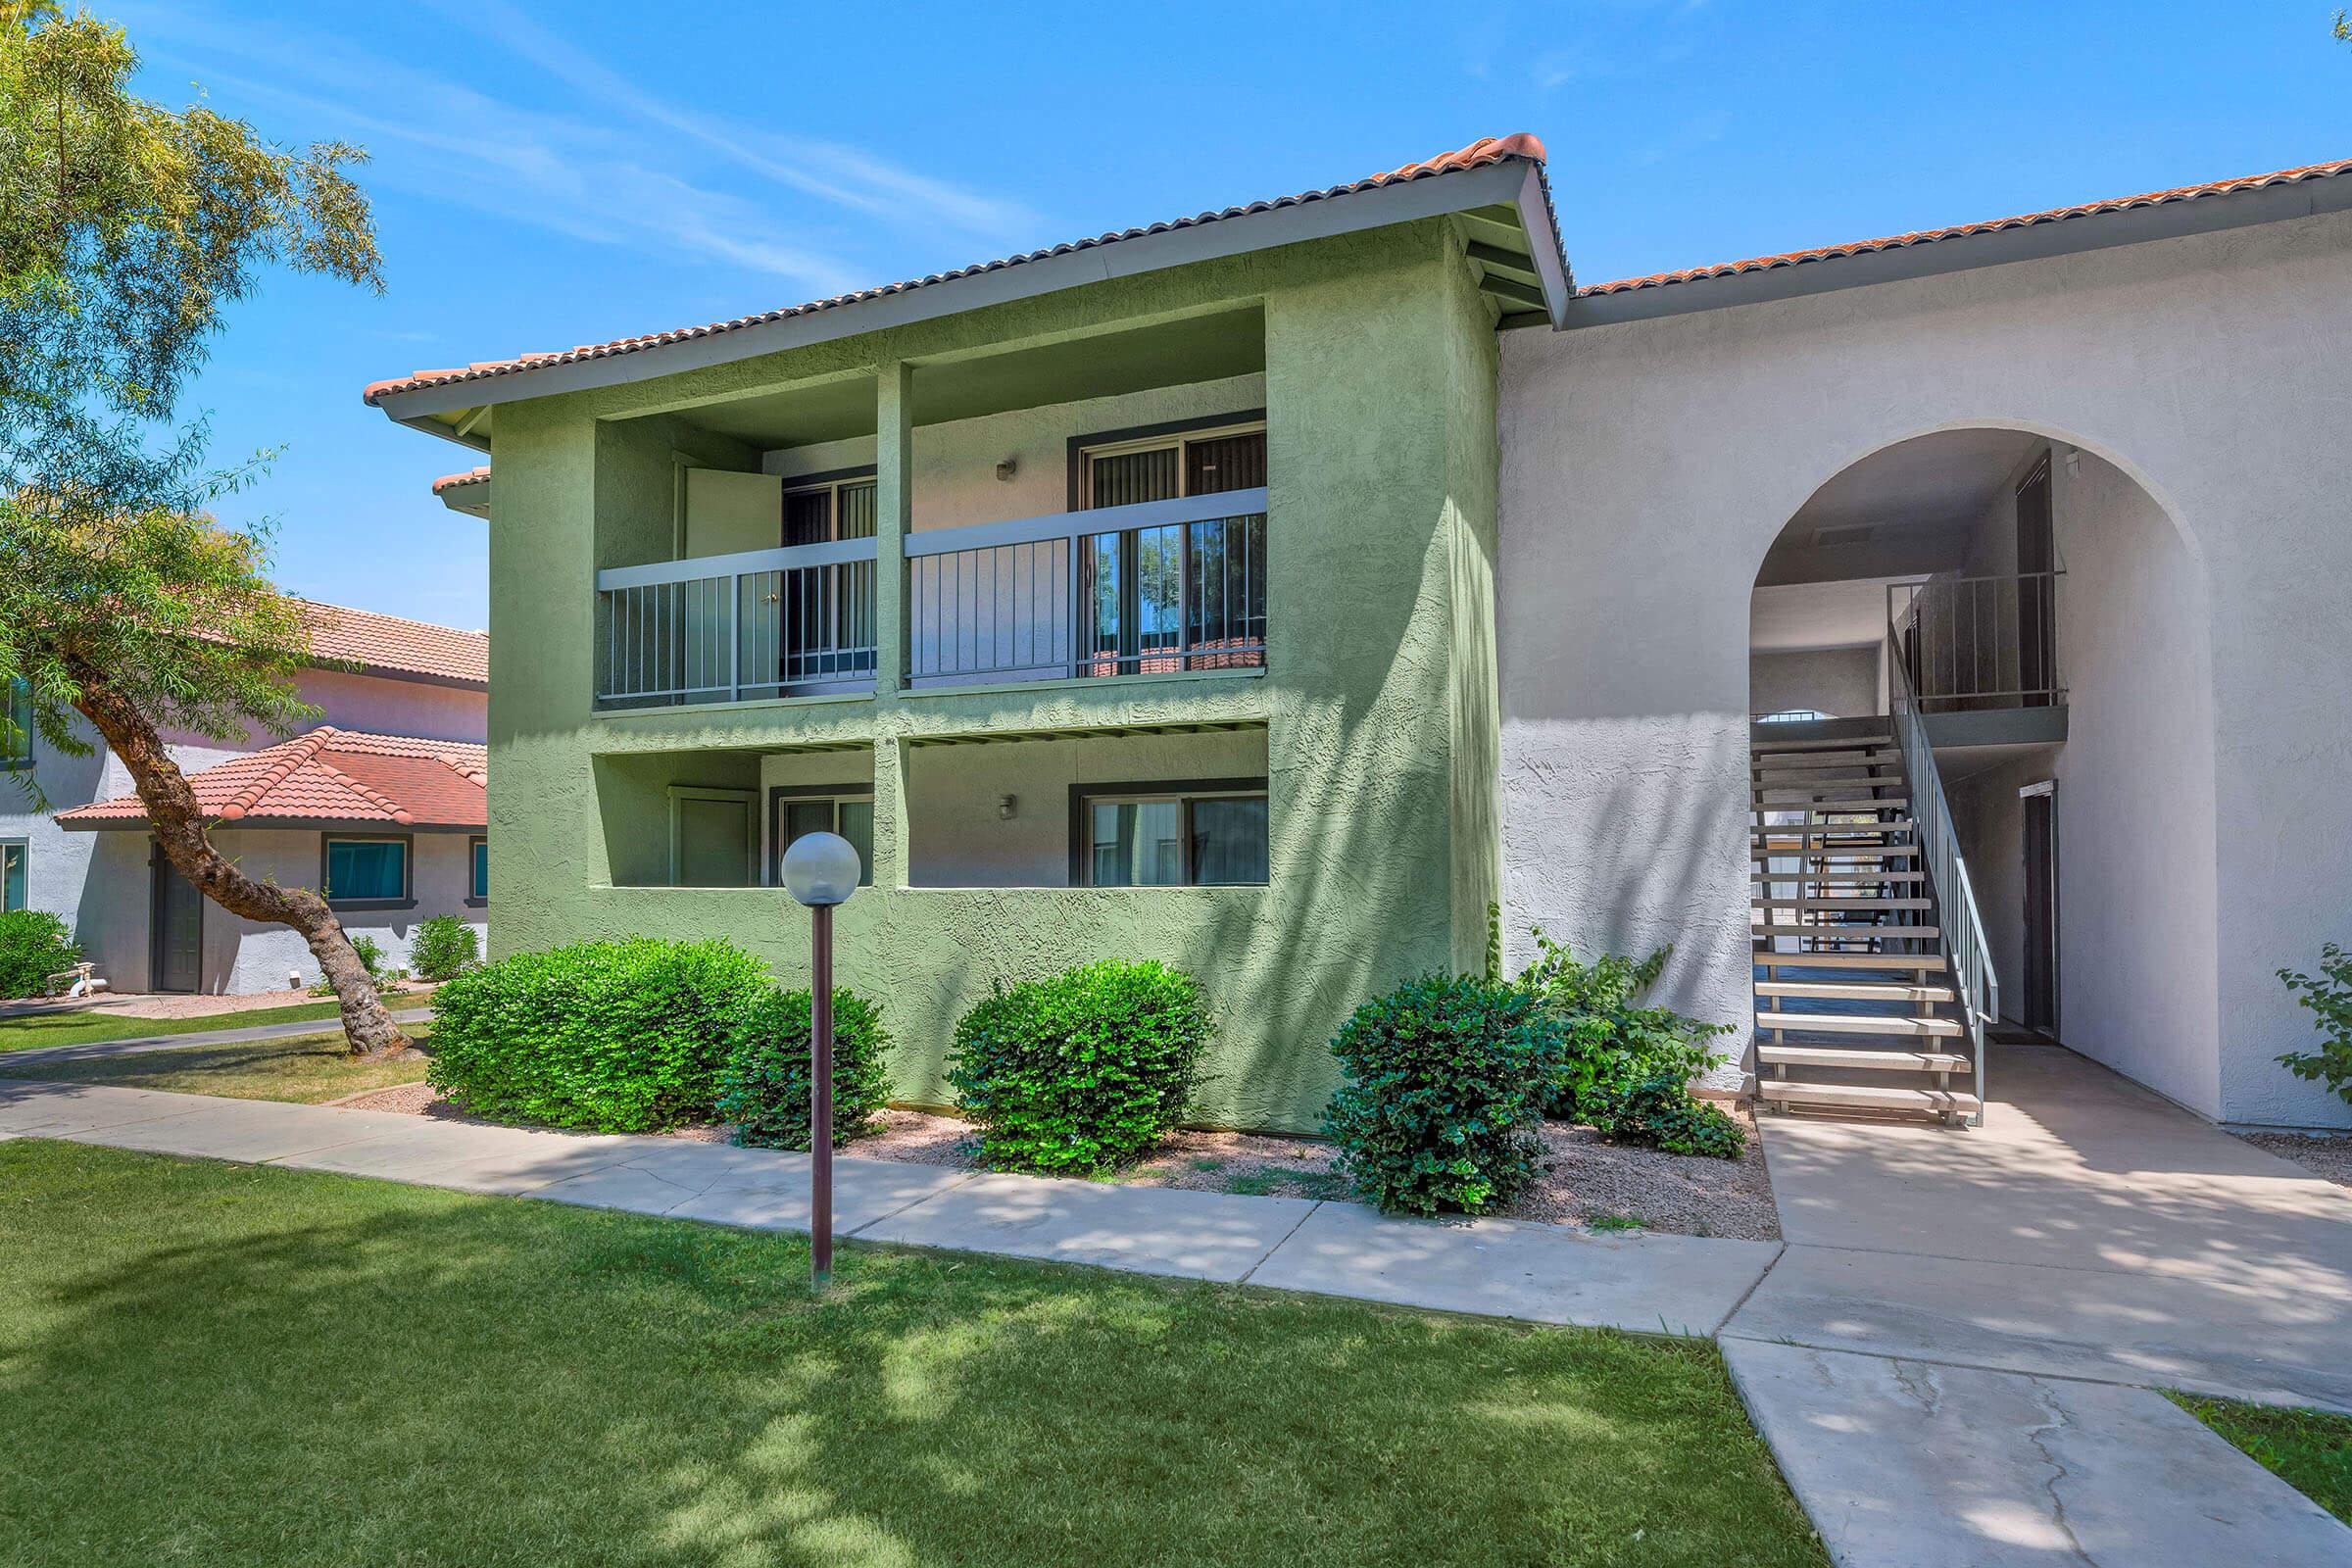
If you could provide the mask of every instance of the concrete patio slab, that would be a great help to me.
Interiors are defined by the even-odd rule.
[[[1777,1244],[1661,1235],[1596,1234],[1556,1226],[1496,1219],[1456,1222],[1400,1220],[1354,1203],[1326,1202],[1250,1278],[1250,1284],[1531,1321],[1613,1327],[1638,1333],[1712,1334],[1762,1277],[1780,1251]]]
[[[1308,1200],[1262,1198],[991,1173],[973,1175],[912,1206],[858,1230],[859,1239],[1073,1262],[1150,1273],[1238,1282],[1251,1272],[1317,1205]]]
[[[2309,1568],[2352,1562],[2352,1532],[2159,1395],[2139,1390],[1725,1339],[1724,1347],[1737,1386],[1792,1489],[1839,1568],[2212,1568],[2217,1565]]]
[[[2352,1409],[2352,1324],[2327,1295],[2132,1274],[1792,1246],[1726,1327],[1727,1334],[1834,1349],[2131,1384],[2178,1387],[2244,1398]]]

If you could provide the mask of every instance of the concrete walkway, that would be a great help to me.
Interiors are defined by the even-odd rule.
[[[1717,1332],[1781,1252],[1778,1244],[1615,1233],[1499,1220],[1450,1224],[1386,1218],[1358,1204],[1123,1186],[843,1157],[836,1158],[836,1234],[869,1240],[1277,1287],[1364,1299],[1545,1322],[1703,1336]],[[129,1149],[335,1172],[762,1229],[807,1228],[808,1156],[662,1138],[590,1136],[473,1125],[388,1113],[93,1086],[0,1080],[0,1137],[51,1137]]]
[[[342,1027],[337,1017],[174,1034],[158,1035],[0,1052],[0,1070],[46,1062],[64,1062],[173,1049],[227,1045],[332,1033]],[[428,1022],[433,1015],[429,1006],[393,1010],[390,1015],[398,1024]]]
[[[1837,1562],[1852,1568],[2006,1568],[2011,1565],[2352,1564],[2352,1533],[2161,1396],[2159,1386],[2339,1409],[2352,1408],[2352,1194],[2234,1139],[2087,1060],[2054,1048],[2004,1048],[1994,1053],[1986,1125],[1971,1130],[1767,1117],[1763,1137],[1788,1249],[1720,1336],[1738,1387]]]

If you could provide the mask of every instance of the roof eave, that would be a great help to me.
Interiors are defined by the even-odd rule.
[[[473,446],[435,415],[641,381],[923,321],[1107,280],[1498,204],[1514,206],[1526,221],[1552,319],[1561,323],[1571,302],[1569,275],[1544,192],[1541,164],[1514,156],[1490,164],[1148,233],[807,312],[801,315],[645,348],[377,395],[373,401],[389,417]]]
[[[1976,234],[1960,234],[1893,248],[1795,262],[1751,271],[1651,285],[1571,299],[1561,326],[1572,329],[1715,310],[2288,220],[2352,209],[2352,174],[2337,175],[2046,220]]]
[[[406,823],[377,818],[308,817],[250,815],[232,820],[208,818],[208,832],[273,829],[290,831],[366,832],[380,835],[487,834],[486,823]],[[144,815],[74,820],[62,814],[51,819],[67,832],[150,831],[152,819]]]

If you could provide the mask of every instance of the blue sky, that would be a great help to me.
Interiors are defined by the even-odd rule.
[[[477,461],[467,450],[397,427],[359,401],[364,383],[389,374],[741,315],[1118,227],[1358,177],[1489,135],[1531,129],[1544,140],[1569,257],[1583,281],[2001,215],[2352,155],[2352,49],[2327,39],[2330,0],[2211,5],[1794,4],[1622,0],[1457,9],[1482,20],[1451,22],[1438,6],[881,6],[439,3],[96,4],[142,48],[147,95],[180,104],[196,94],[283,142],[335,136],[364,145],[386,263],[383,296],[281,275],[237,310],[190,402],[212,414],[217,459],[281,448],[270,475],[221,508],[229,520],[275,519],[281,582],[310,597],[472,627],[485,624],[485,523],[442,509],[426,482]]]

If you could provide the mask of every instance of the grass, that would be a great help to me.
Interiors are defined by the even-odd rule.
[[[2352,1525],[2352,1416],[2317,1410],[2267,1406],[2175,1393],[2172,1397],[2209,1427],[2342,1521]]]
[[[823,1564],[861,1568],[1362,1564],[1822,1564],[1827,1561],[1746,1420],[1712,1345],[1494,1323],[1263,1292],[958,1254],[845,1246],[827,1297],[806,1292],[806,1243],[794,1238],[266,1167],[229,1166],[26,1138],[0,1151],[0,1560],[45,1564],[543,1565]]]
[[[424,1078],[427,1056],[413,1053],[391,1060],[362,1061],[351,1056],[343,1034],[337,1033],[220,1046],[175,1048],[69,1061],[39,1061],[11,1065],[0,1059],[0,1078],[24,1078],[317,1104],[371,1090],[418,1081]],[[412,1038],[423,1041],[430,1033],[420,1025],[411,1031]]]
[[[273,1023],[338,1018],[338,1003],[329,1001],[190,1018],[136,1018],[83,1009],[0,1019],[0,1053],[22,1050],[254,1026]]]

